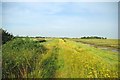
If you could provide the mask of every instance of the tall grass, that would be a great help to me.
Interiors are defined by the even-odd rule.
[[[21,39],[23,38],[16,38],[18,39],[14,39],[14,40],[9,42],[4,45],[3,46],[2,54],[3,56],[2,55],[3,60],[2,65],[3,69],[2,70],[3,74],[2,72],[2,78],[11,78],[9,77],[16,78],[27,78],[33,76],[33,74],[34,70],[38,69],[36,67],[36,63],[39,58],[41,58],[40,54],[41,55],[44,54],[46,50],[46,48],[38,42],[36,42],[30,39],[31,38],[27,38]]]

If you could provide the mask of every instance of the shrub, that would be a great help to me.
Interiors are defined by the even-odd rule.
[[[2,44],[4,44],[14,38],[12,34],[8,33],[5,29],[4,31],[1,27],[0,32],[1,37],[0,35],[1,38],[2,36]]]

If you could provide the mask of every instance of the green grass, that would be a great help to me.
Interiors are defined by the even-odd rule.
[[[2,77],[4,78],[8,77],[6,78],[14,77],[12,78],[19,77],[25,78],[31,76],[32,74],[30,76],[30,73],[34,72],[35,69],[36,71],[36,63],[39,57],[40,59],[41,57],[40,55],[44,54],[46,50],[46,48],[42,45],[39,44],[39,42],[35,42],[29,38],[21,39],[17,38],[19,39],[14,39],[14,40],[9,42],[4,45],[3,44],[2,52],[3,50],[2,54],[2,58],[4,59],[2,61],[3,65],[2,63],[3,70],[2,68],[3,74],[2,72]]]
[[[14,39],[14,40],[9,42],[4,45],[3,46],[3,73],[2,75],[4,79],[5,77],[12,78],[20,78],[18,77],[25,78],[118,78],[118,53],[116,52],[107,51],[92,47],[82,43],[75,42],[74,40],[66,39],[46,39],[46,42],[41,43],[35,39],[33,39],[35,40],[26,38],[24,39]]]
[[[101,50],[94,48],[92,48],[88,46],[83,44],[79,44],[75,42],[67,40],[66,41],[65,43],[63,40],[60,40],[59,42],[60,44],[58,45],[62,48],[59,50],[59,54],[61,57],[59,58],[63,59],[64,63],[63,65],[64,65],[63,69],[61,70],[64,70],[56,73],[60,73],[62,74],[57,74],[59,75],[55,77],[59,77],[63,78],[61,77],[68,78],[66,77],[73,78],[99,78],[112,77],[116,77],[118,76],[117,72],[118,74],[118,60],[117,56],[118,54],[113,52],[109,52]],[[105,54],[104,56],[102,55]],[[112,63],[111,61],[112,59]]]
[[[120,44],[117,42],[120,40],[114,39],[71,39],[77,42],[81,42],[94,45],[97,46],[108,47],[115,48],[119,48],[120,50]]]
[[[2,47],[0,45],[0,79],[2,79]]]

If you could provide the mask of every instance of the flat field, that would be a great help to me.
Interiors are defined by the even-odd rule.
[[[90,44],[96,46],[107,47],[112,48],[116,49],[114,48],[119,49],[120,49],[120,42],[119,44],[120,40],[120,39],[70,39],[77,42],[81,42],[85,44]]]
[[[70,39],[50,38],[46,39],[46,41],[39,39],[23,38],[25,39],[20,38],[7,42],[7,43],[3,45],[2,56],[3,61],[2,64],[3,69],[2,70],[2,77],[5,78],[118,78],[118,65],[119,63],[118,58],[119,54],[117,51],[105,50],[86,44],[82,42],[84,41],[88,43],[89,42],[95,45],[104,45],[102,46],[114,45],[114,48],[117,48],[118,44],[117,40],[116,40],[112,42],[108,39],[102,40],[98,40],[100,41],[94,39],[89,41],[89,39],[87,40],[82,39],[81,41],[77,40]]]

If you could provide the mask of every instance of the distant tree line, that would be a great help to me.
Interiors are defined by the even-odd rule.
[[[5,30],[4,31],[1,27],[0,29],[0,40],[1,38],[0,42],[1,44],[0,45],[3,44],[4,44],[9,41],[13,39],[15,37],[13,35],[9,33]],[[2,41],[1,42],[1,40],[2,40]]]
[[[94,36],[88,36],[86,37],[81,37],[81,39],[108,39],[106,37],[102,37]]]

